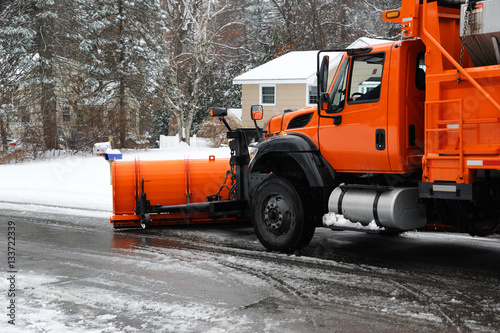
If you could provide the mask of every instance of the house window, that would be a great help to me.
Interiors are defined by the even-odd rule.
[[[276,89],[275,85],[272,85],[268,86],[261,86],[260,89],[260,98],[261,104],[266,105],[275,105],[276,97]]]
[[[317,86],[315,85],[312,85],[308,86],[308,104],[312,105],[313,104],[317,104],[318,100],[317,95]]]
[[[63,120],[64,121],[69,121],[71,117],[70,111],[70,107],[69,106],[65,106],[64,105],[62,114]]]

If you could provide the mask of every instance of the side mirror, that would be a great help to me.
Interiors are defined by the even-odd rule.
[[[263,109],[262,105],[254,105],[252,106],[251,107],[251,119],[255,121],[255,120],[259,120],[263,119]]]
[[[324,56],[322,61],[318,75],[318,86],[319,84],[318,90],[320,94],[326,93],[328,88],[328,82],[329,62],[329,58],[328,56]]]
[[[228,123],[224,117],[227,116],[228,112],[227,108],[210,108],[210,115],[213,117],[219,117],[219,119],[225,126],[228,130],[230,132],[232,132],[232,130]]]
[[[210,111],[210,115],[213,117],[223,117],[227,116],[228,113],[227,108],[211,108]]]
[[[263,119],[263,106],[261,105],[255,105],[251,106],[251,119],[253,120],[258,136],[259,142],[264,139],[264,133],[262,129],[258,126],[257,121]]]
[[[210,116],[213,117],[223,117],[227,116],[227,109],[225,108],[211,108],[210,111]]]
[[[318,84],[317,94],[318,92],[318,101],[320,108],[324,110],[328,109],[328,102],[329,100],[327,91],[328,87],[329,60],[329,56],[324,56],[322,60],[320,68],[317,74]]]

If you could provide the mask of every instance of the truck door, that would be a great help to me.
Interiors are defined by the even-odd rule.
[[[341,172],[368,173],[390,171],[387,147],[387,99],[389,66],[387,65],[389,56],[384,52],[378,52],[344,58],[330,91],[328,109],[320,111],[319,140],[321,152],[336,171]]]

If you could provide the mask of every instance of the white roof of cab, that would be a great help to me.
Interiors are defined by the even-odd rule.
[[[266,63],[238,76],[233,79],[233,84],[268,84],[291,83],[314,83],[316,78],[317,55],[318,51],[314,50],[312,51],[295,51],[287,53]],[[351,44],[348,48],[354,48],[390,42],[389,40],[374,39],[363,37]],[[333,68],[341,60],[342,52],[325,53],[330,56],[330,68]]]

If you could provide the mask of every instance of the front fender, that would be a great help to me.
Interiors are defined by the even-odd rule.
[[[269,153],[280,153],[303,152],[315,152],[319,153],[319,149],[313,141],[307,136],[293,133],[294,134],[275,136],[259,143],[256,147],[259,150],[250,163],[249,167],[252,169],[258,159],[265,155]]]
[[[334,170],[331,167],[321,155],[319,149],[316,145],[309,137],[299,134],[289,134],[281,136],[275,136],[260,143],[256,146],[257,152],[253,157],[249,165],[249,170],[252,175],[273,173],[278,175],[281,173],[288,173],[292,176],[300,171],[307,181],[309,187],[329,187],[333,185],[335,176]]]

